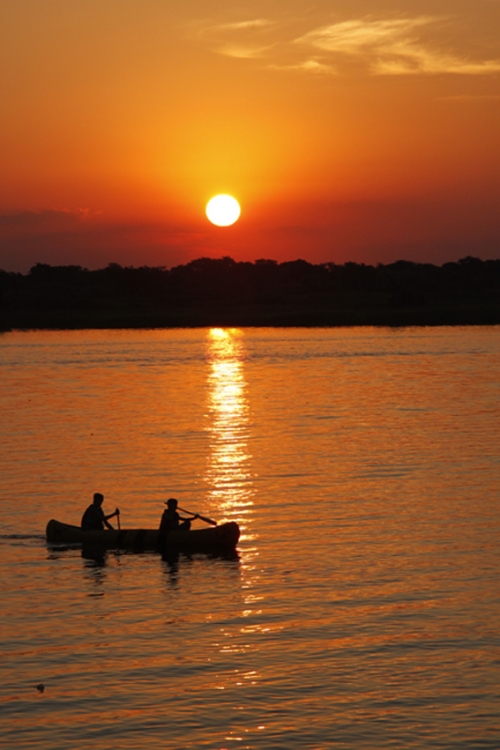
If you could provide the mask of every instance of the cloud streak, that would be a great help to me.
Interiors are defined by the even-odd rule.
[[[356,68],[374,76],[431,75],[443,74],[466,75],[488,75],[500,72],[500,59],[475,60],[464,54],[444,49],[430,39],[444,22],[451,23],[452,19],[422,15],[410,18],[370,18],[350,19],[316,27],[299,36],[287,35],[285,25],[261,18],[242,22],[212,25],[206,24],[199,30],[199,39],[218,54],[240,58],[258,58],[269,68],[319,74],[338,75]]]
[[[25,210],[16,212],[0,214],[0,237],[4,236],[6,232],[29,232],[48,231],[53,232],[64,231],[77,225],[89,217],[89,212],[86,208],[75,211],[64,209],[45,209],[38,211]]]
[[[274,43],[268,41],[269,32],[275,27],[274,23],[266,19],[257,18],[240,22],[217,24],[206,24],[198,25],[197,35],[200,40],[218,54],[236,58],[259,58],[264,56],[272,47]]]
[[[500,71],[500,60],[474,62],[467,59],[438,49],[421,41],[417,31],[436,25],[440,19],[426,16],[409,19],[369,20],[364,19],[347,21],[325,26],[310,32],[295,41],[295,43],[326,53],[339,56],[347,56],[364,60],[370,73],[375,75],[455,74],[468,75],[488,74]]]

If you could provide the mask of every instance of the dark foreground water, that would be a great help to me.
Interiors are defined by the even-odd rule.
[[[500,522],[500,328],[429,329],[197,330],[6,333],[0,337],[1,491],[0,570],[1,578],[0,747],[40,750],[77,748],[317,750],[327,748],[499,749],[500,745]],[[103,491],[108,512],[120,505],[122,526],[156,527],[166,498],[174,494],[183,506],[219,520],[237,520],[243,533],[236,559],[186,558],[165,562],[156,554],[109,554],[102,560],[84,559],[79,549],[49,549],[44,542],[44,527],[51,517],[76,524],[95,490]]]

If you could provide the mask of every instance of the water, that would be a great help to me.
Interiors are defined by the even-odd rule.
[[[289,750],[408,748],[496,749],[500,747],[499,597],[500,327],[417,329],[281,329],[144,331],[12,332],[0,337],[2,471],[0,481],[3,516],[0,543],[1,594],[0,747],[41,750],[92,747],[96,750],[171,748]],[[84,559],[79,549],[49,549],[43,532],[50,517],[76,524],[95,490],[103,492],[108,513],[120,506],[122,526],[156,527],[167,497],[175,495],[182,506],[220,520],[237,520],[242,531],[237,560],[193,556],[166,563],[156,554],[110,554],[103,560]]]

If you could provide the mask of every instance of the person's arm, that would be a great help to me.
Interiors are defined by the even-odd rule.
[[[179,521],[183,522],[188,521],[193,521],[198,518],[199,518],[199,514],[195,514],[189,517],[183,517],[179,515],[178,514]]]
[[[105,526],[110,530],[114,530],[114,528],[108,521],[108,519],[119,515],[120,512],[118,508],[114,511],[114,512],[108,515],[103,515],[103,518]]]

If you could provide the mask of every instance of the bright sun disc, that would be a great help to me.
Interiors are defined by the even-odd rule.
[[[211,223],[222,227],[232,225],[238,220],[241,211],[238,201],[230,195],[221,194],[212,198],[208,203],[206,207],[206,214]]]

